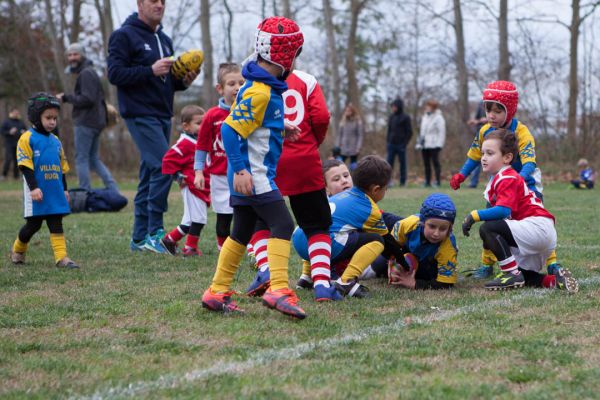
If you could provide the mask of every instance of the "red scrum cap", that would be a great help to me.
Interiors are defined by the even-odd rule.
[[[506,119],[500,126],[504,126],[505,123],[510,122],[516,113],[518,104],[518,92],[516,87],[512,82],[506,81],[495,81],[487,85],[483,92],[483,101],[496,103],[502,106],[506,112]]]
[[[276,16],[264,19],[258,26],[255,47],[255,53],[265,60],[279,66],[284,70],[284,74],[290,72],[294,63],[295,58],[300,54],[304,40],[303,35],[299,27],[293,20],[283,17]]]

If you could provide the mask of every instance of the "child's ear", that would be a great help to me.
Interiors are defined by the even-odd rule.
[[[220,94],[222,94],[223,90],[223,88],[221,84],[219,83],[218,82],[215,86],[216,91]]]

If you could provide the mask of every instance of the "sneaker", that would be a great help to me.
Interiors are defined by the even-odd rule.
[[[149,251],[161,254],[166,254],[167,250],[163,246],[161,243],[161,239],[162,239],[164,235],[164,231],[162,229],[158,231],[153,235],[148,235],[146,236],[144,248]]]
[[[303,274],[299,279],[296,284],[296,289],[303,289],[312,290],[313,288],[313,282],[311,278],[306,275]]]
[[[316,285],[314,288],[314,295],[315,301],[319,302],[330,301],[338,301],[343,299],[343,296],[339,293],[334,285],[327,287],[323,285]]]
[[[501,271],[500,273],[496,275],[495,279],[485,284],[485,288],[489,290],[503,290],[515,288],[522,288],[525,284],[525,280],[523,275],[520,271],[516,273],[511,272],[513,271],[505,272]]]
[[[343,296],[348,297],[364,298],[370,296],[369,290],[366,286],[359,284],[357,280],[352,280],[346,283],[342,282],[341,278],[335,281],[335,286],[337,289]]]
[[[561,290],[565,290],[569,293],[574,293],[578,292],[579,288],[578,282],[573,276],[570,270],[559,265],[556,271],[555,278],[556,276],[556,288]]]
[[[164,237],[160,239],[160,243],[166,251],[169,254],[175,256],[177,253],[177,242],[174,241],[165,236],[166,237]]]
[[[237,305],[230,297],[236,292],[230,291],[223,293],[213,293],[209,287],[204,293],[202,297],[202,307],[212,311],[227,313],[244,313],[244,311],[240,308]]]
[[[284,314],[300,319],[304,319],[306,315],[305,311],[297,305],[298,299],[294,291],[288,288],[273,290],[268,289],[262,297],[262,302],[266,307],[274,309]]]
[[[71,269],[80,269],[79,265],[69,258],[68,257],[64,257],[64,258],[60,260],[56,263],[56,267],[60,268]]]
[[[130,251],[133,252],[140,252],[145,251],[147,250],[145,246],[146,242],[145,239],[141,241],[137,242],[136,242],[132,239],[130,242]]]
[[[197,248],[185,247],[182,251],[182,255],[185,257],[193,257],[202,256],[203,254],[201,250]]]
[[[246,290],[246,295],[252,297],[258,297],[262,296],[267,290],[270,286],[270,272],[268,268],[264,271],[258,270],[255,276],[253,281],[250,285]]]
[[[482,280],[483,279],[487,279],[493,276],[494,271],[493,270],[493,266],[488,265],[480,264],[478,268],[473,269],[464,271],[465,276],[471,277],[474,279]]]
[[[16,265],[24,264],[25,262],[25,253],[15,252],[11,250],[9,255],[10,257],[11,262]]]

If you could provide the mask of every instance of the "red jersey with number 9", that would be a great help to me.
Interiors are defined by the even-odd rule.
[[[322,171],[322,166],[318,148],[326,136],[330,117],[322,91],[315,77],[305,72],[295,70],[287,79],[288,89],[283,95],[285,107],[285,122],[292,125],[298,126],[301,132],[297,141],[284,140],[283,149],[277,168],[277,173],[275,181],[282,194],[288,196],[320,190],[324,188],[325,184]]]
[[[516,220],[522,220],[528,217],[540,216],[550,218],[555,221],[554,216],[545,209],[542,201],[538,198],[534,192],[530,190],[522,177],[512,168],[508,166],[500,170],[488,183],[484,193],[485,199],[493,206],[503,206],[511,209],[511,219]]]

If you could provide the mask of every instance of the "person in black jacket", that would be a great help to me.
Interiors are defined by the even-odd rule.
[[[70,73],[77,75],[75,86],[72,94],[59,93],[55,96],[63,102],[67,102],[73,105],[72,117],[74,122],[75,138],[75,156],[79,187],[91,191],[90,169],[94,170],[100,177],[107,188],[118,192],[118,187],[109,170],[102,162],[99,157],[99,141],[101,131],[106,127],[107,119],[107,113],[104,93],[100,79],[93,67],[93,63],[86,58],[83,46],[76,42],[69,45],[66,52]]]
[[[400,169],[400,185],[405,187],[407,176],[406,153],[406,148],[412,136],[412,130],[411,119],[403,110],[403,101],[398,98],[391,103],[391,107],[392,113],[389,118],[387,137],[387,161],[393,168],[395,159],[397,154],[399,159]]]
[[[13,166],[13,175],[15,179],[19,179],[19,170],[17,164],[16,153],[18,141],[22,133],[26,132],[26,127],[21,118],[19,110],[16,107],[10,110],[8,118],[3,123],[0,129],[1,134],[4,138],[5,156],[2,173],[2,179],[6,179],[11,165]]]
[[[176,79],[171,73],[171,67],[175,60],[172,41],[164,32],[161,23],[165,9],[165,2],[153,0],[137,0],[138,11],[129,16],[120,28],[112,33],[109,40],[107,65],[109,81],[117,87],[119,110],[140,153],[141,159],[137,192],[134,201],[134,222],[130,248],[133,252],[146,250],[161,253],[167,252],[159,242],[164,235],[163,213],[167,211],[167,200],[172,181],[171,175],[162,175],[162,158],[169,148],[169,143],[173,113],[174,91],[187,89],[198,75],[195,71],[189,72],[181,79]]]

